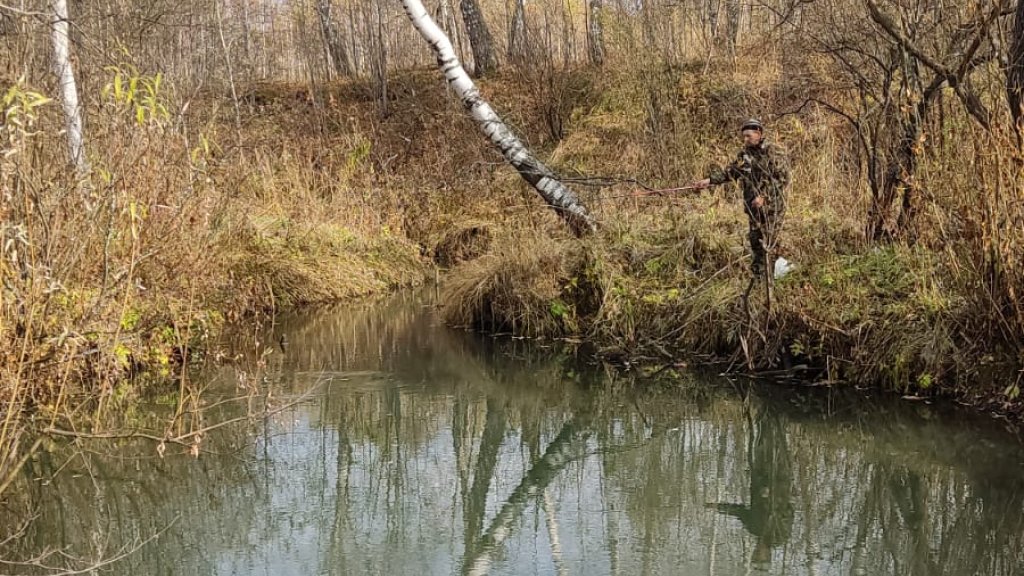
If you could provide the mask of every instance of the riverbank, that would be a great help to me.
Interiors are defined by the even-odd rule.
[[[748,370],[779,365],[782,356],[826,370],[822,379],[885,387],[913,395],[939,394],[1016,413],[1024,318],[1017,295],[1024,287],[1021,251],[1021,192],[1013,163],[985,151],[996,139],[947,118],[942,145],[921,156],[919,183],[930,194],[913,243],[872,244],[862,238],[868,202],[843,121],[819,109],[780,114],[798,105],[779,72],[753,74],[742,62],[718,71],[644,63],[639,69],[567,70],[538,81],[512,71],[481,83],[484,93],[541,156],[573,185],[601,223],[597,236],[576,242],[489,147],[433,69],[406,71],[391,78],[386,115],[367,82],[357,81],[316,88],[267,83],[242,88],[238,115],[214,94],[167,95],[164,111],[107,94],[89,122],[98,129],[88,178],[73,178],[44,151],[60,147],[59,118],[53,106],[8,103],[27,128],[6,143],[4,186],[24,201],[5,203],[2,322],[3,366],[9,409],[1,445],[14,446],[17,415],[36,412],[58,419],[137,394],[143,373],[169,379],[207,352],[221,324],[263,312],[372,294],[419,283],[443,265],[445,313],[450,323],[527,336],[585,338],[610,358],[667,362],[724,359]],[[736,154],[735,118],[746,115],[752,101],[772,118],[770,135],[789,149],[795,174],[782,252],[797,268],[777,285],[770,307],[758,291],[748,318],[739,297],[747,278],[746,224],[735,192],[725,187],[699,195],[633,196],[632,177],[657,187],[684,183]],[[614,176],[593,187],[592,176]]]
[[[1019,247],[1024,239],[1023,193],[1013,159],[991,152],[1007,145],[999,137],[947,118],[932,128],[942,142],[920,155],[916,185],[928,200],[910,241],[873,243],[864,239],[870,196],[852,158],[845,121],[821,109],[815,113],[784,115],[772,123],[769,135],[789,149],[794,175],[780,254],[795,264],[795,270],[776,283],[770,302],[762,289],[753,292],[749,316],[741,297],[750,275],[745,220],[737,193],[725,187],[697,195],[632,197],[633,187],[619,183],[581,193],[602,224],[598,235],[579,243],[556,231],[516,228],[493,240],[494,251],[451,270],[443,298],[450,323],[525,336],[589,341],[613,361],[656,365],[716,361],[743,372],[777,371],[802,364],[817,381],[879,387],[916,397],[942,396],[1016,418],[1020,413],[1019,389],[1024,361],[1024,320],[1019,295],[1024,286],[1024,272]],[[785,78],[738,67],[734,73],[718,74],[681,70],[599,80],[584,112],[578,112],[551,156],[562,173],[629,175],[659,186],[678,185],[704,173],[708,165],[728,161],[740,144],[731,119],[751,100],[774,115],[799,105],[794,94],[769,104],[759,100],[767,93],[785,93]]]
[[[421,248],[402,228],[402,198],[375,173],[376,152],[365,134],[345,127],[315,131],[309,103],[283,92],[274,102],[246,107],[237,125],[211,94],[184,101],[174,94],[153,93],[150,104],[122,101],[111,95],[89,120],[97,136],[90,153],[90,174],[72,175],[50,151],[62,149],[58,110],[24,85],[7,94],[6,127],[0,183],[7,197],[0,209],[2,247],[0,305],[0,399],[5,407],[0,442],[0,483],[19,457],[24,423],[73,420],[128,406],[154,383],[168,383],[184,377],[190,365],[218,352],[214,343],[224,323],[246,321],[283,309],[378,294],[424,282],[430,268]],[[132,84],[152,83],[152,78],[135,77]],[[371,106],[359,118],[374,114]]]

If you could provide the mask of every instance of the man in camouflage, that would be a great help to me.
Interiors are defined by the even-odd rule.
[[[768,141],[764,136],[764,126],[754,118],[743,123],[741,128],[744,144],[736,159],[723,169],[714,168],[708,178],[694,183],[693,188],[702,189],[732,181],[738,181],[742,187],[745,211],[749,220],[749,237],[753,258],[751,269],[755,279],[771,273],[775,257],[774,253],[786,208],[786,193],[790,177],[785,151],[779,146]]]

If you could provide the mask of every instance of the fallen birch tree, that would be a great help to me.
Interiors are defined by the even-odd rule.
[[[438,58],[438,63],[447,81],[488,138],[501,152],[504,157],[539,194],[544,200],[570,227],[576,236],[583,236],[595,230],[595,222],[576,195],[561,182],[550,169],[532,154],[484,99],[468,74],[461,64],[449,39],[431,17],[420,0],[401,0],[406,12],[415,27],[434,50]]]

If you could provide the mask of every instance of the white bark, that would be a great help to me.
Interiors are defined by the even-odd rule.
[[[527,46],[527,37],[525,15],[525,0],[516,0],[509,31],[508,54],[509,58],[514,61],[519,61],[525,58]]]
[[[603,65],[605,52],[603,34],[602,14],[603,6],[602,0],[589,0],[588,5],[588,46],[591,63],[597,66]]]
[[[579,459],[590,433],[581,427],[577,421],[573,420],[565,424],[559,434],[549,445],[541,459],[534,464],[500,509],[481,538],[479,547],[475,554],[464,559],[463,572],[466,576],[483,576],[490,573],[495,558],[506,542],[512,535],[515,524],[531,501],[538,496],[542,496],[549,485],[568,464]]]
[[[459,33],[459,29],[454,12],[452,11],[448,0],[440,0],[439,5],[441,20],[441,28],[450,39],[456,50],[457,54],[464,58],[465,52]]]
[[[527,149],[483,98],[472,80],[459,61],[448,38],[429,15],[421,0],[402,0],[406,12],[416,28],[437,54],[439,66],[449,84],[461,99],[471,115],[491,142],[500,150],[504,157],[541,196],[571,228],[576,235],[581,236],[596,229],[594,220],[572,191],[562,184],[552,172]]]
[[[352,76],[352,71],[344,41],[335,21],[334,15],[333,4],[331,0],[317,0],[316,9],[319,18],[327,52],[333,72],[340,76]]]
[[[564,561],[560,541],[556,507],[549,489],[545,488],[543,491],[543,496],[542,505],[548,531],[549,543],[552,559],[556,569],[556,576],[567,576],[569,573]]]
[[[78,97],[77,86],[70,59],[69,19],[66,0],[51,0],[52,21],[51,26],[51,36],[54,53],[54,66],[59,85],[60,98],[64,114],[70,159],[80,176],[89,170],[84,148],[84,137],[82,112]]]

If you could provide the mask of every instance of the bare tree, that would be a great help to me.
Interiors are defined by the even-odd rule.
[[[511,61],[516,62],[521,62],[526,58],[527,40],[527,32],[525,14],[525,0],[515,0],[514,7],[509,29],[508,56]]]
[[[603,4],[603,0],[589,0],[588,5],[587,40],[588,38],[588,51],[590,62],[596,66],[603,66],[605,55],[605,50],[602,18]]]
[[[460,63],[449,40],[429,15],[420,0],[403,0],[403,5],[414,26],[437,54],[439,67],[444,73],[447,81],[462,100],[467,109],[489,139],[501,152],[503,156],[540,195],[544,200],[570,227],[578,237],[595,230],[594,220],[572,191],[567,188],[547,167],[530,152],[483,98],[473,82]]]
[[[1007,92],[1008,102],[1016,133],[1020,140],[1024,119],[1024,0],[1018,0],[1016,7],[1015,18],[1007,68]]]
[[[461,0],[460,5],[474,60],[474,75],[481,78],[497,70],[497,61],[493,46],[493,39],[480,7],[478,0]]]
[[[986,39],[1001,8],[997,2],[971,7],[955,7],[919,0],[884,6],[877,0],[864,0],[859,6],[833,0],[803,2],[804,23],[795,30],[810,52],[828,56],[835,64],[835,76],[821,78],[820,88],[847,96],[825,106],[846,119],[856,131],[856,142],[863,156],[872,197],[865,232],[870,239],[913,239],[915,222],[925,195],[916,177],[920,156],[928,145],[924,127],[946,87],[951,88],[970,117],[987,130],[991,124],[991,115],[972,87],[972,73],[996,56]]]
[[[351,76],[353,71],[348,55],[345,43],[334,17],[334,4],[332,0],[317,0],[316,8],[326,49],[333,71],[340,76]]]
[[[441,22],[440,26],[445,33],[451,40],[453,44],[457,49],[457,54],[464,55],[464,51],[455,15],[450,6],[450,0],[439,0],[438,7],[438,15]]]
[[[740,21],[742,14],[742,5],[740,0],[726,0],[726,28],[722,39],[729,54],[734,56],[736,48],[740,26]]]
[[[369,25],[372,50],[370,57],[370,67],[379,107],[382,117],[387,117],[389,113],[389,97],[388,92],[389,88],[387,72],[388,66],[388,50],[384,16],[382,11],[381,0],[373,0],[372,13],[367,19]]]
[[[224,22],[225,18],[221,8],[221,0],[214,0],[214,4],[216,19],[217,31],[224,57],[234,109],[236,132],[239,137],[241,136],[241,116],[239,102],[239,96],[236,83],[230,47],[225,34]]]
[[[70,59],[69,17],[66,0],[51,0],[52,19],[51,24],[51,36],[53,48],[54,66],[59,83],[60,98],[64,114],[70,160],[80,175],[88,172],[88,165],[85,153],[82,112],[78,96],[77,86]]]

